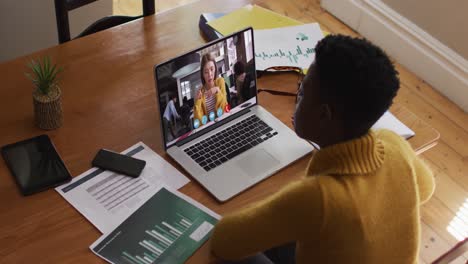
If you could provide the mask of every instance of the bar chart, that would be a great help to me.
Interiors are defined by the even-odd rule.
[[[139,263],[148,264],[153,263],[181,236],[192,226],[192,222],[187,218],[183,216],[179,213],[176,214],[181,218],[176,222],[172,223],[168,223],[164,221],[159,224],[154,226],[154,229],[148,230],[144,232],[152,238],[142,240],[137,243],[148,251],[140,255],[135,255],[133,256],[129,253],[125,251],[122,252],[122,257],[130,263],[135,264],[141,264]]]
[[[93,252],[112,263],[142,264],[163,263],[182,263],[201,245],[207,240],[215,224],[219,220],[211,215],[166,189],[163,188],[111,233],[102,237],[91,246]]]

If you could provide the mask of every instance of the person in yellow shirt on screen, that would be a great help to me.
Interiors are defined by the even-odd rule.
[[[225,82],[222,77],[218,77],[218,73],[214,57],[209,53],[202,56],[200,69],[202,85],[197,93],[194,108],[194,119],[197,119],[203,126],[208,121],[212,121],[210,117],[215,117],[219,115],[219,109],[221,109],[221,115],[224,111],[227,104]]]
[[[366,40],[340,35],[329,35],[317,43],[315,50],[315,59],[303,81],[298,93],[298,102],[293,121],[297,135],[318,145],[320,149],[314,153],[303,178],[284,187],[273,195],[242,210],[225,215],[217,224],[212,234],[211,243],[213,253],[224,260],[248,262],[249,258],[267,258],[274,263],[299,263],[396,264],[417,263],[420,232],[420,206],[431,197],[435,186],[432,172],[417,156],[407,141],[389,130],[372,131],[371,127],[390,107],[399,87],[398,73],[387,55],[380,49]]]

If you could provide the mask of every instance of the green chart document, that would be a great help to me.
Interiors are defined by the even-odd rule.
[[[114,230],[110,233],[103,236],[91,245],[91,249],[95,254],[112,263],[140,264],[161,263],[175,264],[182,263],[196,251],[208,238],[220,216],[190,198],[178,192],[163,187],[151,198]]]

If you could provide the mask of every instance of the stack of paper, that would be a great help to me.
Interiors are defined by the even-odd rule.
[[[138,158],[147,161],[146,166],[138,178],[133,178],[100,169],[94,168],[74,178],[72,182],[56,188],[58,192],[104,234],[90,246],[91,251],[111,263],[132,263],[136,264],[159,263],[184,263],[208,238],[220,216],[194,200],[175,190],[190,182],[187,178],[143,143],[139,142],[122,153],[126,155]]]
[[[281,27],[300,25],[304,23],[301,22],[274,12],[256,5],[248,5],[244,7],[225,15],[220,18],[208,22],[209,27],[210,26],[223,35],[227,35],[251,26],[256,30],[263,29],[269,29]]]
[[[306,24],[264,8],[254,5],[248,5],[214,20],[209,21],[208,25],[223,35],[227,35],[248,27],[252,27],[254,29],[256,69],[262,71],[268,68],[278,66],[298,67],[303,69],[307,69],[313,61],[315,57],[315,53],[314,49],[317,42],[323,38],[324,34],[317,23]]]

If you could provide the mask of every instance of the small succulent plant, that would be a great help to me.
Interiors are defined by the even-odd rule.
[[[28,66],[31,70],[31,73],[26,73],[26,75],[43,95],[48,95],[53,87],[57,85],[58,79],[58,74],[63,70],[62,67],[58,67],[56,64],[52,64],[49,56],[46,56],[41,59],[37,60],[32,60],[29,64],[28,62]]]

